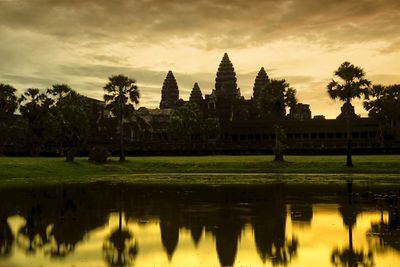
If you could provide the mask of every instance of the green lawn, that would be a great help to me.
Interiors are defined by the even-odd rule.
[[[247,184],[255,184],[273,182],[306,183],[333,183],[342,182],[351,177],[355,182],[371,184],[400,184],[400,155],[384,155],[380,156],[353,156],[354,168],[345,167],[345,156],[286,156],[287,163],[275,163],[272,156],[206,156],[152,157],[131,157],[124,163],[119,163],[117,158],[112,158],[108,163],[103,165],[91,163],[85,158],[77,158],[74,163],[68,163],[62,158],[44,158],[0,157],[0,186],[51,184],[56,183],[65,183],[107,181],[123,181],[144,184],[236,184],[240,183]]]

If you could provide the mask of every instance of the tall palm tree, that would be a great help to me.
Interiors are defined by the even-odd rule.
[[[371,84],[370,80],[365,79],[365,73],[363,69],[352,64],[348,62],[343,62],[340,66],[334,73],[338,80],[332,80],[327,86],[329,96],[333,99],[338,99],[345,102],[343,106],[343,111],[345,115],[346,122],[347,140],[347,155],[346,166],[353,166],[352,160],[351,149],[351,121],[350,114],[352,110],[351,100],[355,98],[367,97],[369,88]]]
[[[0,83],[0,157],[3,153],[3,150],[7,139],[10,137],[11,127],[13,120],[13,115],[16,110],[18,106],[17,96],[15,94],[17,90],[8,84],[4,84]]]
[[[65,96],[69,94],[72,90],[70,86],[66,84],[56,84],[51,87],[52,88],[47,89],[47,93],[55,98],[56,104],[62,100]]]
[[[49,127],[50,123],[52,120],[52,114],[50,114],[50,108],[53,104],[53,100],[47,97],[46,94],[40,92],[40,90],[36,88],[29,88],[24,92],[18,100],[20,105],[19,109],[23,118],[26,120],[28,128],[28,141],[30,146],[31,154],[35,156],[39,155],[41,147],[48,138],[47,134],[51,127]]]
[[[63,120],[60,107],[64,99],[65,98],[73,91],[71,87],[65,84],[56,84],[49,88],[48,88],[46,92],[48,96],[54,100],[54,104],[52,108],[52,110],[56,119],[54,122],[54,125],[57,131],[58,140],[55,140],[59,143],[58,144],[59,155],[62,156],[64,155],[63,140],[64,135],[62,122]]]
[[[134,105],[138,104],[140,95],[139,90],[134,79],[131,79],[126,76],[120,74],[120,75],[113,76],[109,77],[109,82],[104,86],[105,92],[104,99],[106,103],[106,108],[111,111],[114,115],[118,117],[119,121],[120,137],[120,162],[125,160],[123,140],[124,138],[123,123],[124,117],[131,114],[134,110]]]

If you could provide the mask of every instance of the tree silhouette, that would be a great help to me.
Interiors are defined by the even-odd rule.
[[[194,133],[195,134],[201,132],[202,119],[202,115],[200,110],[197,104],[189,102],[182,106],[175,109],[170,119],[168,127],[168,131],[171,132],[174,137],[180,140],[184,139],[183,140],[191,144]]]
[[[49,125],[52,121],[52,117],[49,111],[52,104],[53,104],[53,100],[47,97],[44,93],[40,93],[40,90],[36,88],[28,88],[24,93],[18,100],[20,104],[20,111],[22,115],[25,119],[27,123],[28,129],[28,137],[31,153],[31,155],[39,155],[41,147],[45,141],[46,137],[46,131],[50,128]]]
[[[88,116],[89,110],[87,99],[74,91],[70,91],[68,95],[67,95],[58,102],[57,106],[61,127],[62,138],[64,146],[66,149],[66,161],[73,161],[75,156],[76,148],[78,145],[83,143],[89,132],[89,120]]]
[[[4,151],[4,147],[5,143],[9,136],[10,132],[10,126],[13,119],[13,115],[16,110],[18,106],[17,96],[15,95],[16,89],[11,86],[7,84],[2,84],[1,82],[0,87],[0,157]]]
[[[331,261],[334,266],[353,267],[370,267],[374,266],[374,261],[372,252],[368,251],[366,254],[363,250],[358,250],[354,249],[353,244],[353,239],[352,230],[356,223],[357,213],[358,215],[359,211],[356,207],[348,204],[340,206],[339,210],[342,216],[344,225],[345,225],[349,232],[348,234],[349,238],[349,246],[341,249],[337,248],[332,252],[331,257]]]
[[[112,267],[118,267],[131,266],[138,253],[138,245],[133,235],[130,231],[126,229],[122,229],[122,211],[120,208],[119,213],[119,224],[118,229],[114,230],[107,239],[103,242],[103,256],[106,262]]]
[[[109,82],[104,86],[105,91],[104,98],[106,104],[106,108],[111,111],[114,115],[118,117],[119,121],[120,139],[120,161],[125,161],[124,148],[124,131],[123,127],[124,117],[131,115],[134,110],[134,106],[139,103],[139,98],[140,96],[139,91],[136,85],[136,81],[127,77],[123,75],[118,75],[109,77]]]
[[[269,119],[274,122],[275,140],[274,155],[275,153],[275,161],[284,161],[283,152],[283,142],[285,138],[285,135],[283,127],[280,124],[281,119],[286,115],[286,107],[291,107],[295,106],[297,102],[296,95],[296,90],[290,87],[289,83],[287,83],[285,79],[280,80],[272,79],[259,92],[257,98],[257,104],[259,111],[260,117]]]
[[[285,116],[286,112],[286,107],[290,107],[294,106],[297,102],[296,95],[296,90],[290,87],[289,83],[287,83],[285,79],[280,80],[272,79],[260,91],[258,95],[257,104],[259,111],[260,116],[265,118],[274,119],[280,119]]]
[[[53,112],[56,119],[54,123],[57,127],[57,134],[58,138],[56,138],[59,145],[59,150],[60,156],[64,154],[63,148],[64,136],[63,128],[64,129],[63,125],[63,121],[62,114],[60,108],[60,104],[62,101],[72,90],[68,85],[64,84],[56,84],[51,87],[52,88],[47,89],[47,93],[53,100],[54,101]]]
[[[389,124],[392,131],[394,122],[400,119],[400,85],[395,85],[387,86],[379,85],[375,85],[370,89],[369,94],[369,99],[364,101],[364,107],[369,113],[369,117],[375,118],[379,121],[379,125],[381,144],[383,146],[384,137],[383,134],[383,129],[384,125]]]
[[[9,257],[11,255],[14,238],[13,234],[7,221],[6,218],[0,217],[0,259]]]
[[[351,100],[355,98],[360,98],[363,96],[367,97],[368,92],[371,82],[365,79],[365,73],[363,69],[352,64],[348,62],[343,62],[340,66],[335,72],[334,74],[339,80],[332,80],[327,86],[329,96],[333,99],[338,99],[341,101],[345,102],[343,106],[342,111],[344,113],[346,121],[347,139],[347,153],[346,166],[353,166],[352,160],[351,147],[351,114],[353,110],[353,106],[351,104]]]

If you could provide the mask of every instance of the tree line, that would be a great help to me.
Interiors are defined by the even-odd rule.
[[[49,141],[57,146],[57,150],[61,155],[65,155],[67,161],[73,161],[77,151],[77,147],[85,143],[94,133],[99,115],[92,109],[91,102],[92,100],[78,93],[69,86],[65,84],[57,84],[53,85],[44,92],[37,88],[28,88],[18,97],[16,94],[17,90],[9,84],[0,84],[0,156],[4,151],[4,147],[7,141],[13,138],[13,134],[11,125],[16,121],[16,112],[19,112],[23,120],[25,131],[25,136],[31,155],[39,155],[41,149],[45,143]],[[114,114],[118,119],[121,138],[121,161],[124,161],[123,146],[123,129],[122,125],[124,117],[132,114],[134,110],[134,105],[139,104],[139,91],[136,85],[136,81],[123,75],[117,75],[109,77],[109,81],[104,87],[105,92],[104,97],[105,108]]]
[[[21,114],[26,130],[26,140],[32,155],[38,155],[46,139],[52,138],[52,143],[57,145],[57,150],[66,157],[67,161],[72,161],[76,153],[77,147],[85,143],[96,127],[98,116],[91,108],[90,99],[78,93],[66,84],[55,84],[44,92],[36,88],[30,88],[24,91],[20,96],[16,95],[17,90],[11,85],[0,83],[0,156],[3,152],[7,140],[13,137],[12,127],[17,111]],[[332,99],[338,99],[343,102],[342,113],[345,117],[348,143],[346,166],[352,166],[351,151],[351,124],[354,108],[350,102],[355,98],[362,98],[364,102],[364,107],[369,113],[369,117],[378,119],[382,125],[387,124],[393,126],[400,118],[400,85],[373,85],[366,77],[364,69],[345,61],[334,73],[334,78],[327,86],[327,92]],[[294,107],[297,103],[296,90],[292,88],[286,80],[271,79],[260,91],[256,101],[258,119],[270,119],[274,121],[275,135],[276,139],[274,151],[276,160],[283,160],[283,152],[284,132],[279,122],[281,118],[286,117],[286,109]],[[124,121],[134,116],[137,124],[147,124],[141,117],[135,113],[135,108],[139,103],[140,93],[135,80],[124,75],[115,75],[110,77],[104,88],[104,99],[105,109],[113,114],[118,121],[120,156],[120,161],[125,161],[124,146]],[[176,108],[171,115],[167,131],[174,137],[190,143],[195,134],[201,131],[207,131],[208,135],[213,136],[218,135],[220,124],[218,118],[204,117],[199,106],[195,103],[187,102]]]

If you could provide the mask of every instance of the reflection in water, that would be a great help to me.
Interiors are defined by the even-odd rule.
[[[365,252],[362,250],[355,250],[353,246],[353,229],[355,225],[357,220],[357,216],[361,211],[356,207],[350,203],[343,205],[339,208],[340,213],[343,219],[343,223],[348,230],[348,246],[341,249],[336,248],[332,254],[332,262],[335,266],[352,267],[356,267],[360,266],[365,267],[374,266],[374,262],[373,255],[371,251]]]
[[[118,228],[112,231],[112,233],[106,239],[103,245],[103,256],[106,262],[111,266],[116,266],[120,267],[125,266],[130,266],[133,262],[138,252],[138,247],[137,243],[132,234],[128,229],[122,229],[122,211],[120,208],[119,215],[119,219]]]
[[[375,209],[376,203],[370,199],[360,199],[348,204],[346,195],[328,191],[314,194],[301,190],[291,190],[280,185],[217,188],[201,187],[190,188],[178,187],[145,187],[100,185],[56,187],[41,189],[10,189],[0,191],[0,251],[0,266],[24,265],[67,266],[173,266],[314,266],[387,266],[391,261],[400,260],[398,204],[392,201],[384,213]],[[397,253],[381,256],[388,248],[396,249]]]
[[[273,265],[287,265],[297,255],[298,240],[294,237],[290,240],[287,239],[285,231],[286,229],[286,206],[282,195],[276,194],[272,201],[268,202],[267,205],[256,205],[256,214],[258,214],[253,223],[255,241],[258,253],[264,264],[267,260],[267,259],[271,261]]]
[[[26,216],[26,221],[25,225],[20,228],[17,234],[17,243],[20,248],[28,254],[35,254],[37,250],[41,250],[48,241],[46,229],[47,227],[47,223],[43,221],[42,216],[42,211],[39,205],[38,207],[33,207]]]
[[[8,223],[6,219],[0,215],[0,259],[5,258],[10,256],[12,251],[12,246],[14,239],[14,237]]]
[[[374,236],[378,236],[379,240],[379,244],[375,244],[378,250],[384,251],[387,248],[392,248],[400,252],[400,223],[399,206],[399,202],[391,200],[389,204],[387,214],[388,212],[388,221],[384,221],[383,211],[382,210],[380,222],[376,222],[371,224],[371,228],[369,231],[369,235]]]

